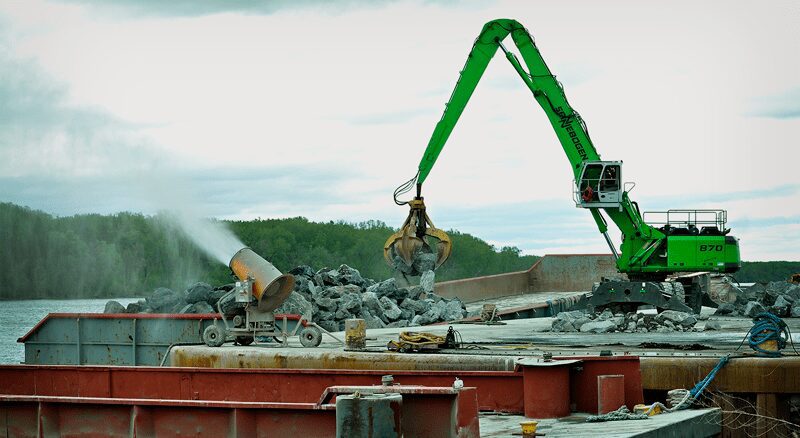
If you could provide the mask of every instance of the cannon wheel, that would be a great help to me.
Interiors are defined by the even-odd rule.
[[[321,331],[317,327],[311,326],[307,326],[300,332],[299,336],[301,344],[305,347],[316,347],[320,345],[322,337]]]
[[[203,331],[203,340],[207,346],[214,347],[218,347],[224,344],[225,340],[225,335],[224,331],[215,325],[210,325]]]

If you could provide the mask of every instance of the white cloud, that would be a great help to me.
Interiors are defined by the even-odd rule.
[[[784,106],[786,91],[799,89],[800,59],[786,55],[800,52],[796,6],[791,2],[674,2],[661,4],[636,2],[478,2],[465,5],[433,2],[391,2],[366,8],[353,1],[334,11],[309,4],[296,8],[245,11],[236,2],[228,12],[204,4],[191,11],[179,6],[158,11],[158,2],[107,14],[93,2],[57,3],[35,0],[0,5],[8,25],[8,56],[30,60],[63,91],[60,108],[79,108],[107,116],[116,123],[96,128],[102,142],[111,142],[124,126],[129,143],[144,142],[159,166],[189,172],[216,167],[258,169],[288,183],[248,192],[248,201],[219,205],[220,217],[243,218],[303,215],[316,220],[378,218],[397,225],[407,213],[390,202],[393,187],[412,176],[476,35],[485,21],[502,16],[516,18],[529,28],[550,67],[562,82],[572,105],[583,115],[602,158],[625,160],[624,178],[638,182],[632,196],[644,206],[662,206],[661,199],[675,200],[674,209],[708,205],[677,205],[682,197],[707,201],[713,194],[760,190],[800,183],[800,151],[790,139],[800,138],[800,118],[754,117],[753,104],[769,97]],[[502,55],[492,62],[424,188],[437,225],[468,231],[492,241],[518,245],[529,252],[599,251],[605,246],[588,218],[575,223],[586,238],[564,241],[561,235],[544,235],[522,219],[511,234],[499,232],[509,218],[495,218],[476,224],[457,214],[471,208],[536,203],[555,209],[547,200],[560,200],[569,208],[571,172],[545,116]],[[772,197],[758,202],[725,201],[712,205],[730,209],[730,219],[796,216],[796,203]],[[747,257],[771,257],[767,237],[749,236]],[[197,183],[202,197],[235,197],[236,187]],[[297,182],[315,181],[320,169],[336,169],[317,195]],[[45,163],[57,167],[73,149],[62,140],[62,153]],[[16,177],[35,179],[37,171],[18,165]],[[22,138],[17,151],[40,152],[41,144],[26,144]],[[588,217],[585,212],[565,209],[563,218]],[[80,176],[84,160],[76,160],[68,170]],[[800,245],[799,237],[786,236],[787,244]],[[525,209],[507,209],[509,216],[526,213]]]

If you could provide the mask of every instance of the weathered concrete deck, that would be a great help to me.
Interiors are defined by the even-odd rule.
[[[251,368],[352,368],[362,361],[364,366],[377,367],[379,363],[386,365],[386,369],[416,369],[420,366],[435,367],[438,363],[447,368],[451,362],[461,363],[467,369],[508,370],[508,362],[497,358],[535,356],[547,352],[560,356],[596,354],[605,349],[618,354],[624,353],[642,356],[717,357],[736,351],[753,322],[749,318],[713,317],[708,320],[718,321],[723,329],[716,331],[656,333],[611,333],[603,334],[571,333],[553,333],[548,331],[554,318],[523,319],[507,321],[504,325],[452,324],[453,328],[459,332],[465,344],[470,344],[471,348],[450,351],[446,354],[404,354],[386,352],[386,344],[391,340],[396,340],[401,331],[422,331],[445,335],[448,325],[406,328],[371,329],[367,331],[367,351],[372,354],[344,352],[341,344],[324,335],[322,346],[315,348],[303,348],[297,339],[290,339],[286,346],[274,343],[257,344],[242,348],[231,344],[216,348],[201,346],[178,346],[172,349],[170,363],[174,366],[238,367]],[[797,343],[800,330],[800,319],[786,319]],[[744,344],[737,352],[748,354],[753,352]],[[706,323],[700,320],[698,328]]]
[[[721,419],[719,409],[709,409],[686,410],[673,413],[654,416],[644,420],[631,420],[594,423],[585,423],[586,414],[574,414],[566,418],[540,420],[536,430],[549,438],[556,437],[637,437],[650,438],[681,437],[704,437],[715,436],[721,433]],[[482,437],[504,437],[520,435],[520,422],[530,420],[523,416],[513,415],[500,415],[480,414],[480,428]]]

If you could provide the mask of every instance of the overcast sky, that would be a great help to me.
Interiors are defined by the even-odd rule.
[[[0,1],[0,199],[61,215],[186,208],[203,215],[234,219],[304,216],[312,220],[381,220],[398,227],[408,211],[392,203],[392,190],[412,176],[473,42],[485,22],[495,18],[515,18],[529,29],[549,66],[562,83],[573,107],[580,112],[603,159],[624,160],[623,179],[637,183],[631,195],[645,211],[685,208],[725,208],[745,260],[800,259],[800,2],[667,1],[407,1],[94,1]],[[545,115],[506,60],[499,55],[490,66],[423,189],[431,216],[438,227],[472,233],[498,246],[516,245],[529,254],[609,252],[589,214],[571,203],[571,169]]]

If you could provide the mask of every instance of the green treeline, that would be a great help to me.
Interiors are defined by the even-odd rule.
[[[733,276],[740,282],[762,282],[788,280],[791,275],[800,273],[800,262],[790,261],[770,261],[768,262],[745,262],[740,270]]]
[[[208,274],[212,271],[210,262],[193,244],[175,234],[170,225],[158,218],[129,213],[123,213],[107,216],[92,214],[58,218],[42,212],[8,203],[0,203],[0,298],[92,298],[118,296],[137,296],[158,286],[176,286],[195,278],[209,280]]]
[[[92,298],[144,296],[157,287],[183,288],[199,280],[215,285],[227,283],[233,280],[227,267],[209,258],[178,231],[171,221],[160,215],[150,216],[133,213],[106,215],[92,214],[60,217],[8,203],[0,203],[0,299],[63,298]],[[345,264],[360,270],[363,276],[379,280],[391,277],[392,273],[382,258],[384,240],[396,230],[379,221],[370,221],[354,224],[342,222],[317,223],[298,218],[225,222],[227,226],[247,245],[285,272],[294,267],[305,264],[317,269]],[[453,255],[437,272],[437,280],[458,279],[528,269],[538,257],[521,255],[516,247],[495,248],[479,238],[455,231],[447,231],[453,241]],[[791,273],[800,273],[800,262],[745,262],[735,277],[739,282],[762,282],[787,279]]]
[[[183,288],[197,280],[221,285],[232,280],[227,267],[209,258],[177,230],[171,221],[160,215],[150,216],[133,213],[106,215],[95,214],[60,217],[8,203],[0,203],[0,299],[61,298],[101,298],[119,296],[143,296],[157,287]],[[380,280],[391,277],[392,273],[382,258],[383,243],[395,230],[380,222],[372,221],[355,224],[340,222],[315,223],[302,218],[267,220],[233,221],[225,223],[243,242],[285,272],[298,265],[307,264],[317,269],[347,264],[360,270],[363,276]],[[496,248],[471,235],[452,231],[450,235],[455,249],[448,263],[437,271],[437,279],[446,280],[527,269],[538,257],[522,256],[518,248]]]

